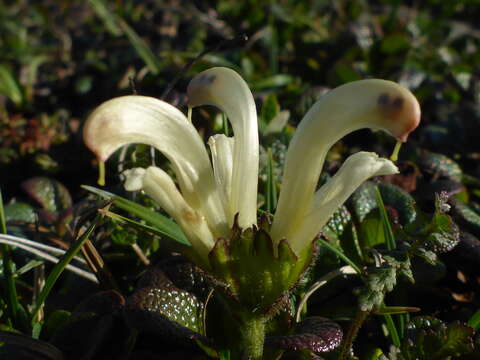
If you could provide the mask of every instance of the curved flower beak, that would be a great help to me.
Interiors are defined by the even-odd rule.
[[[301,122],[292,140],[287,153],[281,191],[271,233],[274,240],[279,241],[284,238],[290,239],[298,237],[296,232],[303,228],[306,217],[313,211],[314,207],[313,195],[316,188],[325,157],[331,146],[341,138],[351,132],[363,128],[379,129],[387,132],[402,142],[406,141],[409,133],[418,126],[420,119],[420,107],[416,99],[410,91],[391,81],[370,79],[348,83],[329,92],[316,103],[305,116]]]
[[[372,177],[377,176],[394,174],[398,173],[398,168],[389,160],[384,158],[380,158],[377,154],[369,152],[359,152],[348,157],[334,176],[316,192],[314,197],[311,211],[307,213],[300,227],[292,234],[288,238],[293,250],[298,254],[318,234],[334,213],[362,183]]]
[[[198,211],[199,216],[204,217],[209,228],[215,237],[224,236],[228,233],[227,221],[221,200],[217,191],[210,161],[205,147],[202,140],[194,127],[179,110],[164,102],[151,97],[139,96],[124,96],[107,101],[94,110],[87,120],[84,129],[84,140],[88,147],[96,154],[100,161],[106,161],[113,152],[124,145],[132,143],[141,143],[153,146],[165,155],[170,162],[177,178],[183,199],[188,206]],[[169,215],[175,216],[173,212]]]
[[[126,180],[125,187],[127,191],[137,191],[142,190],[159,204],[181,227],[193,247],[202,259],[206,259],[209,251],[214,247],[215,239],[207,224],[204,217],[189,205],[178,190],[175,184],[169,175],[158,167],[152,166],[146,169],[140,168],[136,168],[125,171]]]
[[[209,69],[199,74],[192,79],[187,90],[190,106],[213,105],[219,108],[226,113],[234,131],[233,150],[233,157],[213,155],[215,175],[218,184],[223,187],[223,192],[225,196],[225,204],[229,226],[233,224],[234,216],[238,214],[238,223],[241,228],[248,228],[256,223],[259,156],[259,147],[257,117],[255,103],[251,92],[244,80],[234,71],[227,68],[218,67]],[[232,145],[224,146],[219,144],[218,138],[213,141],[218,144],[213,146],[212,151],[217,146],[227,149]],[[226,175],[227,171],[231,171],[231,175]],[[220,164],[225,161],[229,163]],[[227,177],[232,179],[226,181]]]

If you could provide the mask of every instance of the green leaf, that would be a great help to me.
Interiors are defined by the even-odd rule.
[[[23,100],[23,96],[22,91],[19,85],[16,80],[14,75],[11,70],[7,65],[0,64],[0,94],[2,94],[9,98],[11,101],[17,105],[21,104]]]
[[[365,281],[365,287],[357,291],[359,306],[362,311],[370,311],[381,306],[383,302],[386,293],[392,291],[396,283],[396,270],[390,266],[382,266],[380,267],[372,268],[368,269],[367,277]]]
[[[353,213],[355,214],[359,221],[361,221],[374,209],[378,208],[377,195],[377,189],[380,192],[384,205],[394,208],[399,213],[399,220],[401,224],[409,224],[415,220],[416,216],[415,201],[410,194],[396,186],[388,184],[381,184],[377,185],[371,182],[366,182],[355,191],[351,198],[350,202],[353,207]]]
[[[276,208],[277,204],[277,186],[275,177],[274,168],[275,167],[271,148],[269,148],[268,151],[267,177],[267,192],[265,196],[267,204],[267,211],[272,214],[273,214]]]
[[[124,20],[119,18],[117,22],[119,26],[124,32],[137,53],[142,59],[148,67],[152,74],[157,75],[162,67],[160,61],[150,48],[144,39],[141,38],[130,25],[127,24]]]
[[[387,249],[392,250],[396,248],[395,237],[394,237],[389,218],[383,202],[382,196],[380,192],[377,187],[376,198],[377,196],[377,202],[380,212],[380,217],[382,221],[383,231],[384,236]]]
[[[20,306],[17,295],[15,280],[13,274],[15,271],[15,264],[11,257],[10,247],[2,243],[1,248],[3,256],[3,276],[5,288],[5,295],[8,313],[11,321],[10,325],[19,326],[19,319],[18,314]],[[0,233],[7,234],[6,222],[1,189],[0,190]]]
[[[126,35],[132,46],[148,67],[152,74],[156,75],[160,72],[161,66],[160,61],[150,48],[144,39],[142,39],[130,25],[109,9],[106,3],[100,0],[89,0],[91,6],[104,23],[108,30],[113,34],[117,36],[122,33]]]
[[[274,95],[269,95],[265,100],[262,106],[259,118],[262,121],[266,124],[268,124],[277,116],[280,111],[280,106],[278,102],[277,97]]]
[[[475,314],[471,316],[472,317],[468,320],[467,324],[472,327],[476,330],[479,330],[480,328],[480,310],[478,310]]]
[[[459,183],[462,182],[463,174],[462,170],[459,164],[442,154],[430,152],[423,152],[418,159],[418,166],[422,168],[423,170],[428,172],[437,178],[442,177],[450,179],[455,181]]]
[[[383,222],[381,218],[378,210],[374,210],[368,213],[360,225],[360,234],[359,239],[362,249],[368,248],[372,248],[377,245],[386,243],[386,235],[384,229]]]
[[[433,317],[419,317],[412,320],[407,326],[407,334],[401,346],[402,354],[406,360],[443,360],[452,357],[457,357],[471,353],[474,349],[473,342],[474,329],[459,322],[455,322],[447,324]]]
[[[15,277],[18,277],[27,272],[39,266],[40,265],[44,264],[44,261],[42,260],[30,260],[30,261],[19,269],[15,271],[16,272],[12,275]]]
[[[53,212],[57,212],[68,209],[72,206],[72,199],[66,187],[55,179],[44,177],[35,177],[24,181],[21,185],[24,190],[47,211]]]
[[[112,201],[113,205],[121,209],[134,214],[153,226],[158,232],[182,244],[190,244],[179,226],[175,222],[164,216],[141,205],[121,197],[100,189],[84,185],[83,188],[107,200]]]
[[[34,208],[26,203],[20,202],[17,202],[6,205],[4,209],[5,213],[5,217],[7,222],[21,222],[30,224],[36,222],[36,213]]]
[[[433,216],[432,223],[433,230],[430,234],[427,239],[428,248],[437,253],[442,253],[447,252],[451,250],[459,243],[460,239],[460,234],[458,226],[454,223],[451,217],[447,215],[438,213]]]
[[[122,31],[116,22],[116,19],[111,10],[109,10],[104,2],[100,0],[89,0],[89,2],[96,14],[103,22],[106,28],[112,35],[116,36],[120,36],[122,33]]]
[[[149,232],[159,236],[163,236],[167,235],[166,233],[161,231],[154,227],[146,225],[131,219],[115,213],[110,211],[102,211],[102,214],[112,219],[136,229]],[[126,241],[130,244],[134,243],[134,241]],[[188,244],[190,243],[186,242],[182,244],[190,245]]]
[[[203,304],[192,294],[176,287],[172,284],[165,284],[160,287],[145,287],[137,290],[129,299],[129,304],[135,304],[135,307],[143,310],[160,314],[175,322],[180,325],[198,333],[203,333]]]
[[[294,79],[292,76],[284,74],[278,74],[271,76],[251,83],[252,91],[259,91],[271,88],[276,88],[288,85],[294,81]]]
[[[363,273],[356,263],[346,256],[342,251],[342,250],[336,247],[323,239],[317,239],[316,241],[329,250],[335,254],[346,263],[352,267],[357,273],[357,274],[361,274]]]

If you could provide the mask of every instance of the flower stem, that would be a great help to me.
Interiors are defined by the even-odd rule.
[[[266,321],[265,317],[250,313],[246,314],[242,314],[240,325],[242,360],[261,360],[263,356],[263,350],[265,335],[265,327]]]
[[[358,310],[356,315],[342,344],[339,355],[338,360],[345,360],[350,352],[353,342],[358,333],[359,330],[366,319],[370,312]]]

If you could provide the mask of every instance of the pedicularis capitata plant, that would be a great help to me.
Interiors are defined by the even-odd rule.
[[[259,142],[256,107],[251,91],[243,79],[232,69],[217,67],[205,71],[192,78],[187,90],[189,106],[214,105],[227,114],[235,136],[215,135],[208,140],[209,151],[190,120],[174,106],[155,98],[135,95],[115,98],[102,104],[89,116],[84,129],[85,142],[101,162],[105,162],[118,148],[131,143],[141,143],[155,147],[169,160],[176,180],[156,166],[130,169],[126,174],[125,188],[130,191],[143,191],[171,216],[184,232],[194,251],[190,258],[213,279],[216,291],[224,301],[225,319],[231,319],[238,330],[235,335],[218,341],[231,349],[234,358],[262,359],[266,323],[276,312],[312,261],[316,237],[332,215],[363,182],[374,176],[394,174],[399,171],[392,161],[369,152],[359,152],[350,156],[332,178],[316,191],[325,156],[332,145],[350,132],[363,128],[383,130],[403,143],[420,122],[420,106],[410,91],[391,81],[371,79],[352,82],[332,90],[315,103],[300,123],[288,148],[278,204],[271,224],[257,214],[257,192],[259,161]]]

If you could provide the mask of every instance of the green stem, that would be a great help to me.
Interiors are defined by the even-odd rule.
[[[265,327],[266,321],[265,317],[249,313],[247,314],[242,314],[242,317],[239,323],[241,336],[241,341],[240,343],[242,351],[242,360],[261,360],[263,356],[263,350],[265,335]]]
[[[345,360],[350,352],[353,342],[358,333],[359,330],[366,319],[370,312],[358,310],[356,315],[341,346],[340,352],[338,360]]]

